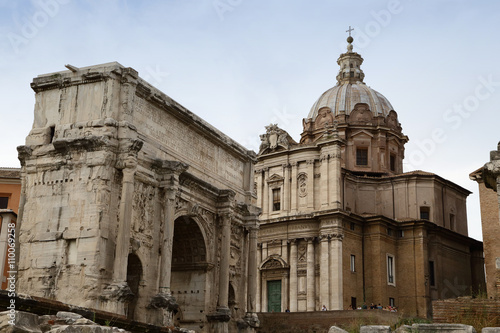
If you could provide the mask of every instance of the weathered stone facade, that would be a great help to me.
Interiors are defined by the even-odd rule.
[[[226,331],[243,318],[255,326],[255,284],[246,278],[256,275],[256,239],[258,210],[253,206],[253,168],[255,154],[245,149],[139,77],[136,71],[115,62],[78,69],[69,65],[70,70],[41,76],[34,79],[32,87],[36,93],[35,120],[25,145],[18,148],[24,182],[19,214],[23,216],[20,231],[19,291],[81,306],[114,312],[155,324],[176,324],[201,331]]]
[[[486,273],[487,293],[488,297],[497,299],[500,298],[500,243],[499,239],[500,233],[500,193],[498,190],[500,187],[500,142],[496,150],[490,152],[490,162],[486,163],[483,167],[470,174],[470,178],[478,183],[479,189],[483,240],[484,244],[485,267]]]
[[[404,144],[409,140],[403,133],[397,114],[384,96],[363,84],[364,74],[360,67],[363,60],[360,55],[352,51],[352,38],[348,38],[348,51],[340,56],[337,62],[340,66],[337,85],[320,96],[303,122],[304,129],[299,144],[277,125],[270,125],[261,137],[262,144],[257,158],[256,177],[258,204],[262,209],[258,255],[260,271],[257,306],[258,311],[319,311],[323,305],[330,310],[345,310],[351,305],[358,308],[363,302],[397,306],[407,314],[425,317],[431,314],[431,300],[461,296],[484,284],[482,243],[467,237],[466,198],[471,192],[434,174],[420,171],[403,173]]]

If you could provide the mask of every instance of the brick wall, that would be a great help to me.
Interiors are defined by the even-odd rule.
[[[327,333],[331,326],[335,326],[346,327],[350,325],[395,325],[398,321],[401,315],[382,310],[347,310],[343,311],[302,312],[284,313],[257,313],[261,324],[258,333],[269,333],[273,332],[288,333],[296,332],[307,333]]]
[[[473,299],[466,297],[462,298],[442,300],[437,300],[432,302],[433,314],[433,323],[454,323],[471,324],[471,320],[479,323],[483,322],[490,326],[500,327],[500,299]]]

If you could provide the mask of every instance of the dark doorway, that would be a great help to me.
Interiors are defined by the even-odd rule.
[[[268,312],[281,312],[281,280],[273,280],[267,282],[268,305]]]
[[[172,261],[172,276],[171,285],[172,293],[179,305],[180,311],[175,317],[176,323],[187,329],[199,330],[199,323],[206,319],[206,304],[211,300],[206,300],[206,279],[208,266],[207,259],[207,254],[204,237],[202,232],[196,221],[191,218],[183,215],[175,220],[174,231]]]
[[[133,254],[129,254],[128,258],[127,277],[127,283],[129,287],[134,295],[133,299],[128,304],[127,318],[134,319],[135,310],[139,296],[139,287],[143,272],[141,262],[137,255]]]

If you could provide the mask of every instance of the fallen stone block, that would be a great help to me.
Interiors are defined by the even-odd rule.
[[[428,333],[435,332],[443,332],[441,331],[452,333],[477,333],[473,326],[466,325],[462,324],[412,324],[412,332],[423,332],[421,333],[430,332]]]
[[[20,311],[5,311],[0,313],[0,332],[11,333],[42,333],[38,323],[38,316],[34,314],[29,313]]]
[[[481,333],[500,333],[500,327],[486,327],[481,330]]]
[[[114,327],[110,327],[95,325],[64,325],[60,326],[54,327],[46,333],[108,333],[129,332]]]
[[[369,325],[367,326],[361,326],[360,331],[360,333],[390,333],[391,331],[391,330],[390,326],[376,325]]]
[[[340,328],[336,326],[331,326],[329,329],[328,333],[348,333],[347,331]]]

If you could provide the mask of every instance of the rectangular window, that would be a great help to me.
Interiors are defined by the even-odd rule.
[[[357,306],[356,297],[351,297],[351,308],[355,310],[356,308],[357,310]]]
[[[394,285],[395,283],[395,272],[394,257],[391,255],[387,255],[387,276],[388,284]]]
[[[398,236],[399,238],[403,238],[404,236],[404,231],[402,230],[398,230]]]
[[[392,171],[396,171],[396,156],[394,154],[390,154],[390,170]]]
[[[430,216],[430,207],[420,207],[420,219],[429,220]]]
[[[278,211],[281,209],[280,206],[280,199],[281,189],[279,188],[277,188],[272,190],[273,200],[273,211]]]
[[[389,306],[394,307],[395,307],[395,302],[394,298],[389,298]]]
[[[362,166],[367,166],[368,164],[368,149],[366,148],[357,148],[356,151],[356,164]]]
[[[387,228],[387,232],[388,236],[392,236],[393,234],[393,230],[391,228]]]
[[[350,230],[354,231],[355,229],[355,223],[354,222],[350,222]]]
[[[456,231],[455,219],[455,215],[454,214],[450,214],[449,216],[450,220],[450,229],[454,231]]]
[[[351,272],[355,272],[356,271],[355,268],[355,255],[350,255],[350,268]]]
[[[7,209],[8,205],[9,197],[0,197],[0,209]]]
[[[435,286],[435,272],[434,263],[433,261],[429,261],[429,280],[430,286]]]

